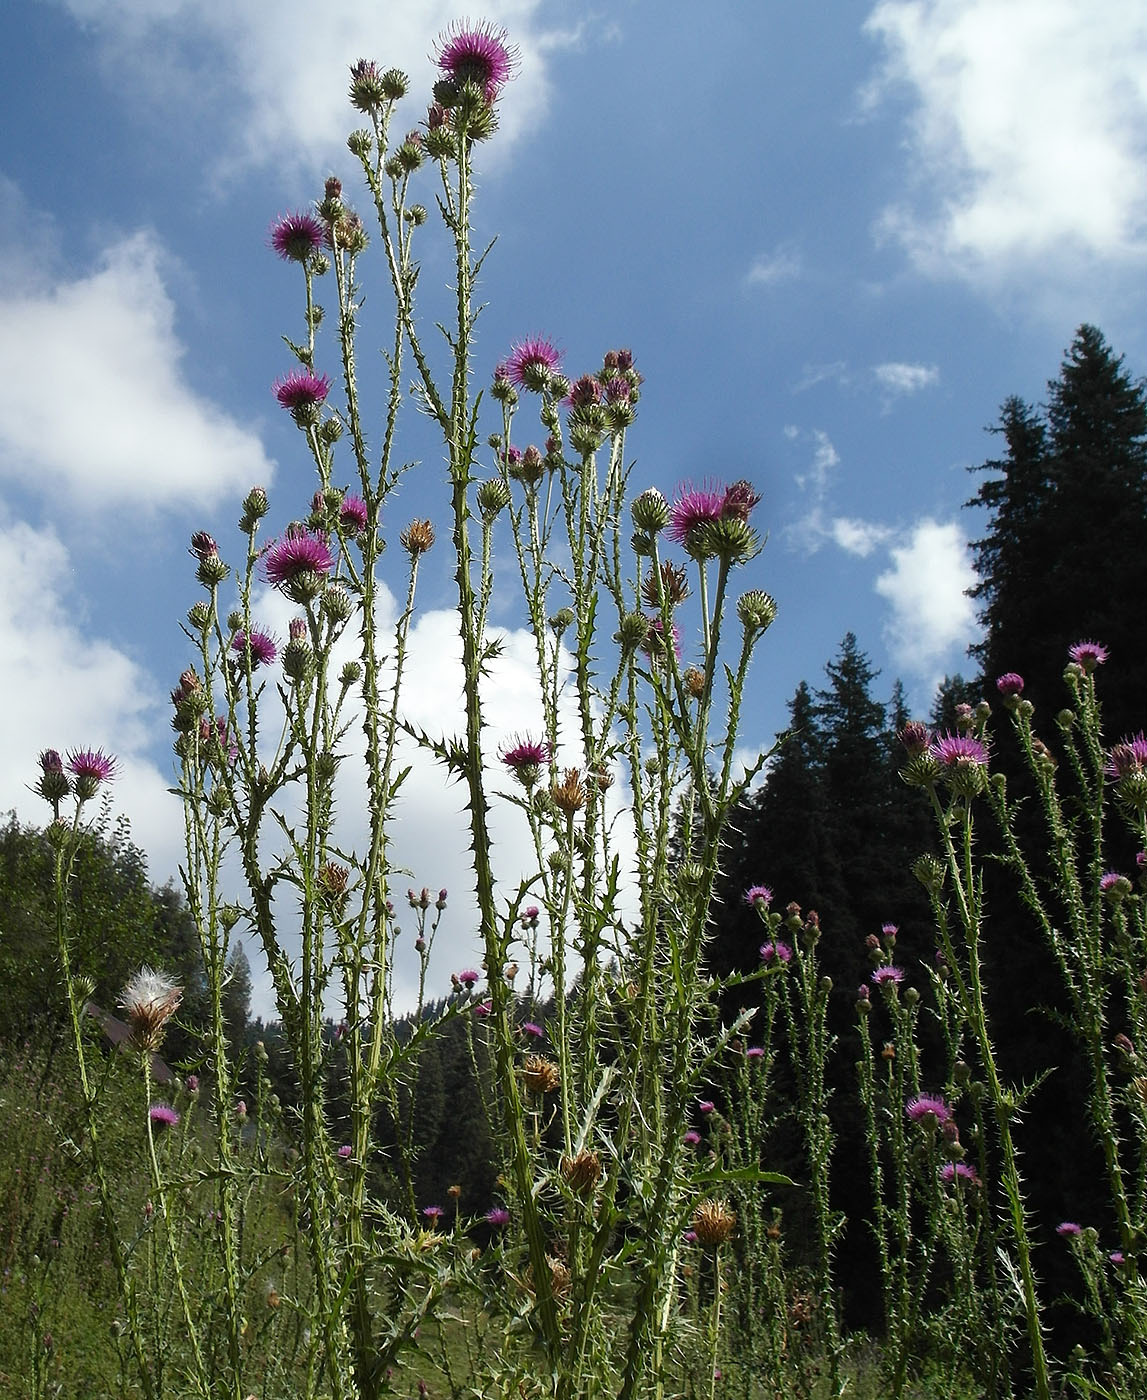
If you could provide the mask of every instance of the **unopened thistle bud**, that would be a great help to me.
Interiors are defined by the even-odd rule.
[[[323,615],[335,622],[345,622],[351,615],[353,611],[353,601],[343,588],[335,586],[328,586],[323,592],[320,605]]]
[[[313,654],[311,646],[306,640],[292,637],[282,653],[282,662],[284,673],[293,681],[303,681],[309,675],[313,661]]]
[[[635,652],[646,643],[650,632],[650,622],[642,613],[629,613],[622,617],[616,639],[624,654],[629,654]]]
[[[350,69],[351,82],[349,92],[350,101],[355,108],[368,115],[379,109],[388,98],[387,85],[383,78],[393,75],[401,80],[398,98],[405,94],[407,84],[404,76],[396,70],[389,70],[385,76],[374,61],[359,59]]]
[[[728,564],[746,562],[760,552],[759,537],[747,522],[735,515],[724,515],[719,519],[705,522],[702,526],[692,531],[686,543],[686,549],[695,559],[716,558]]]
[[[737,604],[737,613],[745,632],[755,637],[761,635],[773,624],[777,614],[777,605],[771,595],[762,590],[751,590],[741,596]]]
[[[415,227],[424,226],[428,219],[428,213],[425,207],[420,204],[416,204],[409,207],[405,212],[404,216],[407,221]]]
[[[357,661],[352,660],[344,664],[340,674],[340,684],[345,690],[358,682],[362,674],[362,665]]]
[[[256,486],[251,488],[243,502],[243,512],[244,518],[254,521],[263,517],[269,512],[269,500],[265,489],[261,486]]]
[[[493,520],[511,501],[510,491],[503,479],[495,478],[481,483],[476,494],[477,505],[484,519]]]
[[[945,869],[942,863],[937,857],[930,855],[922,855],[913,863],[912,872],[915,877],[924,888],[931,893],[937,893],[942,889],[945,879]]]
[[[229,568],[217,552],[201,556],[196,572],[196,576],[200,583],[208,590],[213,589],[228,578]]]
[[[367,130],[359,129],[350,133],[347,139],[347,146],[351,153],[360,158],[370,155],[373,147],[373,135]]]
[[[415,519],[400,535],[400,542],[412,557],[416,558],[430,549],[435,541],[435,533],[429,520],[419,520]]]
[[[187,620],[190,627],[197,631],[203,631],[210,627],[212,616],[212,609],[206,601],[199,601],[192,606],[187,615]]]
[[[424,138],[424,146],[428,155],[437,160],[449,160],[455,157],[457,148],[455,135],[451,127],[444,123],[428,128]]]
[[[669,505],[659,489],[650,487],[636,497],[631,506],[631,515],[635,526],[644,533],[651,535],[658,534],[668,524],[670,516]]]
[[[572,609],[567,606],[559,609],[548,620],[549,625],[556,635],[560,636],[575,620],[575,615]]]

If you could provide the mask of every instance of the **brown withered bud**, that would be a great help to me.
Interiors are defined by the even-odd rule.
[[[682,676],[682,681],[688,695],[694,699],[699,699],[704,692],[705,684],[704,672],[697,667],[691,666],[686,669]]]
[[[430,521],[415,519],[400,535],[400,544],[415,558],[429,550],[435,542],[435,533]]]
[[[648,606],[653,609],[661,609],[661,590],[671,609],[675,608],[687,598],[690,592],[684,567],[674,565],[671,561],[665,560],[660,565],[660,587],[657,574],[649,574],[642,582],[642,594]]]
[[[692,1227],[698,1242],[705,1248],[714,1249],[727,1242],[731,1237],[737,1222],[736,1213],[725,1202],[712,1198],[706,1198],[699,1202],[695,1208],[692,1219]]]
[[[528,1055],[520,1070],[523,1081],[528,1089],[537,1094],[543,1094],[554,1091],[560,1086],[560,1072],[557,1064],[543,1056],[537,1055]]]
[[[566,768],[562,781],[553,788],[551,795],[556,806],[568,816],[572,816],[585,805],[586,793],[579,768]]]
[[[577,1195],[587,1195],[600,1180],[602,1173],[601,1161],[597,1153],[584,1149],[572,1157],[563,1157],[561,1164],[561,1173],[566,1182]]]

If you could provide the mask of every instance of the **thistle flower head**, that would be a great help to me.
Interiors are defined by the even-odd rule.
[[[455,974],[457,982],[463,987],[470,991],[481,979],[481,975],[476,969],[464,969]]]
[[[151,1103],[149,1110],[149,1117],[153,1123],[169,1126],[174,1126],[180,1122],[180,1114],[171,1106],[162,1102]]]
[[[692,1220],[692,1228],[697,1242],[707,1249],[714,1249],[729,1240],[736,1226],[737,1220],[735,1211],[723,1201],[711,1198],[700,1200],[694,1210]]]
[[[996,687],[999,694],[1006,698],[1017,696],[1023,692],[1024,686],[1024,679],[1016,672],[1006,672],[997,678]]]
[[[1069,649],[1069,656],[1072,661],[1082,667],[1084,671],[1090,673],[1094,671],[1098,665],[1105,663],[1109,657],[1109,653],[1105,646],[1091,640],[1085,640],[1072,645]]]
[[[313,254],[320,251],[324,242],[325,231],[320,221],[310,212],[296,212],[278,217],[272,224],[269,233],[269,242],[274,251],[285,260],[303,263]]]
[[[942,1164],[939,1171],[941,1181],[947,1185],[959,1181],[973,1187],[977,1187],[982,1184],[977,1172],[972,1166],[963,1162],[954,1162],[950,1161]]]
[[[287,593],[302,575],[325,575],[333,566],[334,561],[326,541],[321,535],[300,528],[288,530],[285,536],[271,545],[264,559],[264,568],[269,584]]]
[[[273,384],[273,391],[279,404],[296,415],[314,410],[325,401],[331,387],[331,382],[327,376],[315,373],[308,369],[292,371]]]
[[[484,1217],[488,1225],[496,1229],[503,1228],[509,1224],[511,1217],[509,1211],[503,1207],[492,1207]]]
[[[527,1088],[538,1095],[555,1091],[560,1085],[561,1079],[558,1065],[544,1056],[532,1054],[527,1056],[521,1068],[521,1076]]]
[[[1056,1233],[1062,1238],[1071,1238],[1080,1236],[1082,1233],[1082,1228],[1078,1223],[1070,1221],[1063,1221],[1056,1228]]]
[[[275,660],[278,653],[278,645],[274,637],[267,631],[257,628],[251,628],[249,632],[240,629],[233,637],[231,647],[239,656],[243,656],[249,652],[253,668],[263,665],[271,665]]]
[[[368,522],[368,510],[365,502],[357,496],[347,495],[342,500],[339,507],[339,521],[346,533],[353,536],[365,529]]]
[[[745,901],[750,907],[760,911],[766,910],[772,901],[773,893],[770,888],[758,884],[748,889],[745,894]]]
[[[904,980],[904,970],[894,965],[885,965],[876,968],[871,975],[872,983],[879,987],[896,987]]]
[[[459,84],[474,83],[483,89],[487,102],[492,102],[517,68],[519,57],[517,47],[510,44],[505,30],[488,22],[473,23],[463,20],[454,23],[439,36],[434,60],[442,73]]]
[[[767,965],[784,965],[790,962],[792,955],[791,947],[783,941],[768,941],[760,947],[760,955],[763,962]]]
[[[950,1121],[952,1116],[950,1108],[942,1097],[935,1095],[922,1094],[914,1097],[908,1101],[905,1111],[908,1118],[915,1123],[920,1123],[930,1117],[934,1118],[937,1124],[942,1125]]]
[[[537,336],[527,338],[514,346],[503,367],[507,378],[518,388],[542,392],[549,386],[551,377],[560,371],[561,353],[548,338]]]
[[[544,741],[516,735],[511,744],[503,748],[500,756],[503,763],[524,786],[530,786],[538,780],[542,768],[551,762],[552,755],[549,744]]]
[[[67,766],[73,776],[75,793],[81,801],[94,797],[101,782],[109,781],[115,776],[116,764],[115,759],[101,751],[103,750],[69,750]]]
[[[940,766],[947,781],[955,792],[968,796],[976,794],[982,789],[986,776],[988,760],[988,749],[984,743],[970,734],[958,733],[947,733],[934,739],[927,753]]]
[[[163,971],[143,966],[128,982],[119,998],[119,1003],[131,1028],[132,1043],[141,1050],[153,1051],[158,1049],[162,1041],[166,1024],[174,1014],[182,1000],[183,990]]]
[[[1110,750],[1105,770],[1109,777],[1118,779],[1147,769],[1147,738],[1142,731],[1137,735],[1125,738]]]
[[[686,548],[700,529],[721,519],[725,498],[725,490],[717,486],[705,486],[700,488],[688,487],[680,492],[670,508],[670,517],[667,533],[670,539]]]

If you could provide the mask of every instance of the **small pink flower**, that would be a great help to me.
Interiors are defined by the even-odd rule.
[[[488,1000],[474,1004],[473,1011],[474,1015],[481,1018],[487,1018],[492,1012],[492,1002]]]
[[[432,1225],[443,1217],[444,1213],[443,1208],[437,1205],[428,1205],[422,1209],[421,1213]]]
[[[526,737],[515,736],[514,742],[502,749],[500,756],[503,763],[522,781],[536,781],[542,767],[550,763],[552,758],[551,748],[547,742]]]
[[[149,1110],[149,1116],[152,1122],[167,1126],[173,1126],[178,1124],[180,1120],[180,1114],[172,1107],[165,1103],[157,1102],[150,1105]]]
[[[337,1155],[340,1160],[345,1161],[351,1157],[354,1148],[349,1144],[344,1144],[338,1148]]]
[[[938,737],[933,741],[930,751],[933,757],[947,769],[965,765],[986,766],[988,759],[987,747],[979,740],[970,735],[949,733]]]
[[[1056,1233],[1062,1238],[1071,1238],[1080,1236],[1082,1233],[1082,1228],[1077,1222],[1065,1221],[1056,1226]]]
[[[975,1169],[971,1166],[962,1162],[945,1162],[940,1168],[940,1178],[944,1183],[950,1184],[958,1180],[972,1186],[978,1186],[982,1184]]]
[[[767,965],[780,964],[788,964],[792,956],[792,951],[789,945],[782,941],[768,941],[760,947],[761,960]]]
[[[468,990],[472,990],[475,985],[479,982],[481,975],[477,970],[471,969],[464,969],[455,974],[459,984]]]
[[[1142,771],[1147,768],[1147,738],[1142,731],[1138,735],[1126,737],[1110,750],[1105,770],[1108,776],[1117,779]]]
[[[333,567],[334,561],[325,539],[304,529],[293,529],[270,546],[264,559],[264,567],[267,578],[271,585],[282,590],[295,581],[303,573],[324,575]]]
[[[511,1218],[509,1210],[503,1207],[493,1207],[485,1214],[485,1219],[488,1224],[495,1228],[502,1228],[509,1224]]]
[[[698,1102],[698,1108],[699,1112],[706,1116],[712,1114],[715,1110],[715,1105],[713,1101],[703,1100]]]
[[[748,889],[745,894],[745,901],[751,907],[760,911],[768,908],[772,901],[773,895],[771,889],[762,885],[757,885]]]
[[[893,965],[885,965],[875,969],[871,976],[872,983],[880,987],[895,986],[902,982],[905,975],[903,969]]]
[[[684,1144],[688,1146],[697,1146],[701,1141],[701,1135],[696,1131],[691,1129],[686,1131],[683,1137]]]
[[[521,1025],[520,1030],[522,1034],[535,1039],[543,1038],[545,1033],[542,1027],[536,1023],[528,1021]]]
[[[751,1046],[744,1051],[746,1059],[755,1060],[763,1059],[765,1053],[763,1047]]]
[[[1071,659],[1089,673],[1093,672],[1097,666],[1106,662],[1109,658],[1109,653],[1103,645],[1091,640],[1078,642],[1069,648],[1069,655]]]
[[[100,750],[78,750],[69,752],[67,767],[78,780],[86,780],[92,785],[111,780],[115,774],[116,764],[115,759]]]

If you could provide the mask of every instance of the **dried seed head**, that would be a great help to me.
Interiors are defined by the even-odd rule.
[[[555,805],[568,816],[572,816],[585,805],[586,793],[579,768],[566,768],[562,782],[553,788],[552,795]]]
[[[400,534],[400,544],[415,558],[429,550],[435,542],[435,534],[430,521],[416,519]]]
[[[602,1170],[601,1162],[597,1153],[583,1149],[574,1156],[562,1158],[561,1173],[566,1182],[575,1193],[581,1195],[588,1194],[601,1178]]]
[[[560,1086],[560,1072],[557,1064],[542,1055],[528,1055],[521,1068],[522,1079],[528,1089],[535,1093],[542,1094],[555,1091]]]
[[[166,973],[144,966],[131,978],[120,997],[119,1002],[131,1027],[131,1041],[139,1050],[156,1051],[162,1042],[166,1024],[174,1014],[182,1000],[183,992]]]
[[[736,1214],[725,1202],[712,1198],[706,1198],[699,1202],[694,1211],[692,1219],[692,1226],[698,1242],[706,1248],[715,1249],[729,1240],[735,1228],[737,1220]]]

